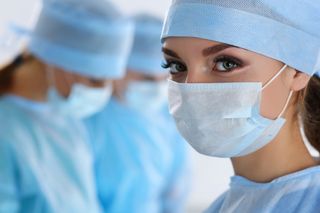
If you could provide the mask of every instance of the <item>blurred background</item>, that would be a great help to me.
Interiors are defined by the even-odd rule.
[[[229,178],[232,174],[232,169],[229,160],[225,159],[218,159],[204,156],[197,153],[192,149],[190,147],[192,169],[191,178],[191,183],[187,208],[189,213],[202,211],[207,208],[214,199],[225,190],[227,189]],[[17,49],[21,48],[26,40],[22,38],[18,40],[7,29],[8,24],[14,23],[31,29],[37,17],[41,5],[39,0],[0,0],[0,30],[1,40],[7,42],[15,42]],[[113,0],[113,3],[119,7],[125,14],[132,15],[142,12],[150,13],[159,17],[163,18],[170,2],[169,0]],[[0,49],[0,64],[2,63],[10,57],[10,51],[18,51],[13,49],[12,50],[12,44],[10,49]]]

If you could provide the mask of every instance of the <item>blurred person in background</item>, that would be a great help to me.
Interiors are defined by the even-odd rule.
[[[30,32],[16,29],[17,33],[28,33],[31,39],[26,53],[21,54],[18,58],[1,69],[0,74],[0,119],[2,123],[0,131],[0,212],[6,213],[17,212],[55,212],[59,213],[82,212],[89,213],[102,212],[98,201],[93,173],[93,159],[86,132],[82,119],[102,109],[109,99],[112,92],[112,86],[109,80],[123,77],[128,54],[131,48],[133,27],[132,22],[124,18],[109,2],[102,0],[58,0],[56,1],[44,1],[42,10],[34,31]]]
[[[115,81],[113,85],[113,97],[104,110],[87,120],[87,124],[93,143],[96,160],[96,174],[98,193],[105,212],[116,213],[124,212],[137,213],[146,212],[150,213],[163,212],[184,212],[184,207],[187,191],[187,179],[188,171],[186,146],[179,135],[169,114],[167,103],[167,72],[161,68],[162,59],[160,37],[162,26],[162,20],[147,14],[141,14],[134,17],[135,27],[135,37],[133,47],[127,65],[127,74],[123,79]]]

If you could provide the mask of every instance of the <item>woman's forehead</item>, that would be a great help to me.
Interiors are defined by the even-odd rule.
[[[236,56],[241,56],[257,60],[258,58],[263,60],[266,59],[272,61],[279,61],[272,58],[250,50],[239,47],[229,44],[216,41],[213,41],[205,39],[190,37],[170,37],[164,41],[162,50],[165,55],[174,57],[179,59],[179,55],[184,55],[189,53],[193,56],[199,53],[204,57],[216,54],[222,51],[234,54]]]
[[[166,39],[166,40],[163,44],[162,50],[164,54],[177,58],[179,58],[179,56],[177,55],[192,53],[193,55],[197,54],[201,54],[204,57],[208,57],[208,56],[216,54],[222,51],[227,51],[227,49],[237,50],[237,52],[241,51],[242,54],[246,53],[247,54],[251,52],[253,55],[253,52],[228,44],[215,41],[206,40],[206,39],[187,37],[174,37]]]

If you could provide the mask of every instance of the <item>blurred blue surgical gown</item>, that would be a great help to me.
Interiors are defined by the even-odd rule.
[[[187,194],[188,172],[186,144],[178,134],[175,126],[165,105],[163,111],[148,113],[148,109],[143,109],[140,113],[129,108],[112,99],[104,110],[88,120],[87,125],[90,130],[91,136],[96,158],[96,170],[97,186],[101,202],[105,212],[110,213],[133,213],[184,212],[184,202]]]
[[[97,196],[96,196],[92,165],[92,158],[83,126],[72,119],[64,118],[51,111],[48,105],[29,101],[21,98],[10,96],[0,98],[0,119],[1,123],[0,132],[0,213],[24,212],[29,213],[45,213],[49,212],[60,213],[91,213],[100,212]]]

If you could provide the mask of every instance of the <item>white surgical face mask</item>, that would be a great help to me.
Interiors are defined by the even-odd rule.
[[[133,82],[129,82],[125,95],[125,100],[127,105],[131,108],[137,111],[142,113],[155,112],[163,108],[167,102],[168,96],[167,97],[168,84],[165,80],[165,82],[152,82],[137,81]]]
[[[264,87],[259,83],[202,83],[198,84],[178,83],[169,80],[169,104],[170,112],[173,116],[179,131],[192,147],[200,153],[211,156],[220,157],[235,157],[247,155],[256,151],[264,146],[274,139],[284,124],[286,119],[281,118],[290,100],[293,91],[291,91],[284,107],[277,119],[273,120],[265,118],[260,115],[260,109],[261,91],[265,88],[285,70],[287,66],[286,64]]]
[[[106,86],[101,88],[97,88],[86,86],[82,84],[77,83],[72,85],[71,91],[68,97],[66,98],[60,95],[60,94],[55,87],[54,73],[54,69],[52,66],[48,66],[46,72],[47,70],[47,76],[50,87],[48,93],[48,102],[57,112],[67,116],[71,116],[75,118],[79,118],[80,119],[85,118],[98,112],[106,105],[110,98],[112,93],[112,85],[110,84]]]
[[[55,110],[65,115],[70,115],[76,118],[81,118],[79,119],[85,118],[98,112],[104,108],[111,96],[112,92],[112,87],[111,85],[101,88],[96,88],[90,87],[80,84],[73,84],[70,95],[66,98],[62,97],[55,88],[49,89],[48,98],[49,103],[53,106]]]

